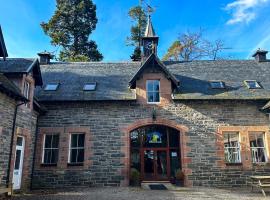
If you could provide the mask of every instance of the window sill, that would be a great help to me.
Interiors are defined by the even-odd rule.
[[[56,167],[57,166],[56,162],[55,164],[42,164],[39,166],[44,167]]]
[[[225,163],[227,167],[228,166],[242,166],[244,164],[240,163]]]
[[[157,105],[161,103],[162,102],[147,102],[147,104],[152,105]]]
[[[83,166],[85,164],[83,163],[68,163],[67,166],[71,166],[69,167],[76,166]]]

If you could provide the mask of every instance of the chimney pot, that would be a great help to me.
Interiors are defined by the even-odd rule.
[[[260,62],[264,62],[267,61],[267,56],[266,56],[268,52],[269,51],[263,50],[259,48],[252,56],[253,57],[254,57],[256,61]]]
[[[45,51],[43,52],[38,53],[39,59],[39,61],[41,65],[45,65],[50,63],[50,59],[53,59],[54,56],[49,52]]]

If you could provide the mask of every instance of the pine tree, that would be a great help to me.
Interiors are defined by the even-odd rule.
[[[131,27],[131,33],[130,37],[127,38],[127,45],[130,45],[136,47],[134,48],[134,52],[131,56],[131,58],[133,61],[137,61],[141,59],[141,49],[139,48],[140,44],[140,40],[143,35],[146,28],[147,22],[147,16],[143,7],[139,6],[135,6],[130,9],[128,14],[134,23]]]
[[[48,35],[51,39],[51,44],[55,46],[59,46],[61,47],[59,59],[62,61],[99,61],[103,59],[102,54],[98,51],[97,44],[93,40],[89,40],[89,36],[90,36],[93,30],[95,30],[97,22],[96,11],[96,5],[90,0],[56,0],[56,10],[53,16],[47,23],[43,22],[42,21],[41,26],[47,36]]]

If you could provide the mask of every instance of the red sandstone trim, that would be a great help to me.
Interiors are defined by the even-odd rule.
[[[42,170],[84,170],[89,168],[92,164],[92,159],[93,153],[92,149],[93,147],[92,136],[90,133],[90,127],[51,127],[49,128],[40,128],[37,143],[36,160],[35,165],[35,169]],[[85,153],[84,162],[82,166],[69,166],[68,163],[69,150],[70,138],[70,134],[72,134],[73,133],[84,133],[85,135]],[[44,144],[44,135],[48,135],[49,134],[59,134],[59,148],[58,161],[56,166],[42,166],[43,142]]]
[[[187,146],[187,142],[189,141],[188,135],[187,137],[186,132],[188,132],[188,128],[184,125],[180,125],[172,121],[165,119],[157,118],[154,122],[152,118],[146,118],[148,119],[139,120],[120,130],[124,133],[122,137],[123,147],[122,145],[121,151],[125,156],[121,161],[122,164],[123,162],[124,168],[121,169],[120,173],[123,177],[124,175],[124,180],[120,182],[121,186],[128,186],[129,184],[129,179],[130,173],[129,175],[130,165],[130,146],[129,135],[131,131],[137,129],[137,128],[149,125],[162,125],[170,127],[175,129],[179,131],[181,144],[180,143],[181,155],[182,169],[186,176],[185,177],[185,186],[192,186],[192,181],[188,180],[188,175],[192,175],[192,171],[189,167],[188,169],[188,164],[192,162],[192,159],[188,157],[188,154],[191,150],[191,148]]]

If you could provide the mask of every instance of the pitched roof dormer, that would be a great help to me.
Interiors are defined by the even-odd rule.
[[[135,89],[136,87],[136,82],[144,72],[145,70],[149,68],[158,70],[162,72],[167,78],[171,80],[172,84],[176,87],[180,86],[179,85],[179,81],[166,67],[160,60],[156,55],[157,54],[152,53],[147,59],[147,60],[144,61],[139,69],[133,77],[129,82],[129,85],[131,89]]]
[[[7,56],[8,58],[8,55],[5,44],[4,39],[2,32],[1,25],[0,27],[0,57],[3,57],[4,61],[5,60]]]

